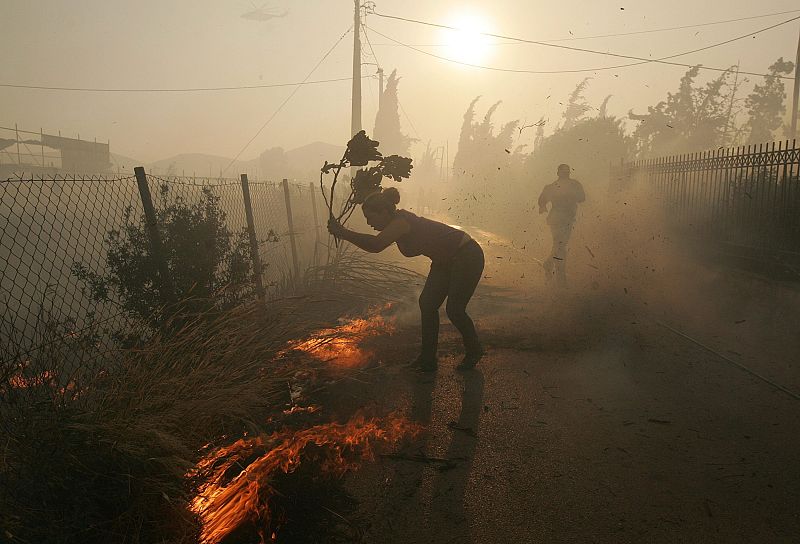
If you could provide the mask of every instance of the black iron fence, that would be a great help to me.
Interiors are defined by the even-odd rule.
[[[662,204],[669,223],[685,234],[748,249],[800,256],[800,151],[795,140],[635,161],[612,167],[611,180],[619,188],[645,185]]]
[[[135,176],[18,176],[0,182],[0,303],[3,309],[0,318],[0,361],[19,360],[27,353],[70,338],[96,343],[109,340],[107,332],[131,326],[131,308],[136,306],[135,296],[150,296],[140,283],[151,281],[148,275],[171,275],[152,285],[152,291],[165,289],[164,296],[178,288],[182,294],[192,290],[191,274],[169,274],[169,263],[182,262],[185,269],[204,262],[222,263],[229,268],[210,271],[220,283],[235,277],[234,271],[246,271],[246,289],[238,291],[239,296],[273,296],[296,280],[304,269],[320,262],[320,218],[325,219],[324,205],[311,184],[235,179],[218,179],[151,176],[141,170]],[[110,285],[117,290],[110,293],[109,272],[124,276],[129,285]],[[223,252],[215,260],[206,258],[212,252]],[[144,263],[152,264],[152,269],[138,270]]]

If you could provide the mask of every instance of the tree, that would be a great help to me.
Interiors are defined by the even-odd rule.
[[[576,87],[570,95],[567,106],[563,114],[564,121],[561,128],[567,130],[573,127],[580,122],[586,113],[593,108],[586,103],[583,93],[588,85],[589,78],[584,78]]]
[[[572,167],[575,177],[583,182],[589,194],[602,190],[607,180],[609,162],[630,157],[632,149],[632,140],[626,134],[621,120],[612,116],[598,117],[584,119],[568,129],[560,128],[540,142],[529,158],[527,168],[527,177],[534,184],[535,192],[555,179],[557,166],[562,163],[567,163]]]
[[[754,86],[753,90],[747,97],[745,101],[745,107],[749,116],[744,129],[748,132],[747,144],[762,143],[772,141],[775,131],[782,125],[782,118],[785,113],[785,92],[783,80],[779,76],[785,73],[791,73],[795,65],[789,61],[784,61],[782,57],[769,67],[769,72],[764,78],[763,84]]]
[[[428,141],[424,152],[421,159],[417,160],[418,164],[415,178],[420,179],[424,182],[428,182],[437,181],[439,178],[439,167],[437,153],[437,149],[431,149],[431,143]]]
[[[511,184],[510,179],[514,178],[514,164],[523,162],[517,153],[512,153],[514,135],[519,121],[512,121],[502,125],[496,133],[491,119],[501,102],[497,102],[488,109],[481,122],[475,122],[475,105],[480,97],[476,97],[470,104],[464,115],[458,148],[453,162],[454,187],[458,192],[454,197],[453,204],[456,208],[456,217],[463,220],[481,220],[498,212],[509,197]],[[481,205],[475,203],[480,197]]]
[[[696,87],[695,82],[700,70],[699,65],[689,69],[681,79],[677,92],[668,94],[667,99],[653,106],[649,106],[647,114],[636,114],[630,111],[629,118],[640,123],[632,133],[639,156],[662,155],[713,148],[723,143],[729,129],[731,110],[730,105],[735,98],[731,93],[736,93],[737,85],[730,86],[728,80],[733,72],[733,66],[703,87]],[[722,92],[728,87],[728,92]]]
[[[496,102],[488,109],[481,122],[474,122],[475,110],[475,105],[480,97],[476,97],[470,104],[464,116],[457,153],[454,158],[454,169],[455,175],[463,188],[469,190],[480,190],[493,185],[498,176],[505,175],[502,168],[508,164],[515,130],[518,125],[518,121],[512,121],[501,126],[495,134],[492,117],[502,102]]]
[[[695,102],[694,108],[695,114],[694,124],[690,128],[690,132],[687,137],[687,145],[689,149],[697,150],[715,148],[722,143],[728,123],[728,100],[722,91],[728,85],[727,80],[731,73],[730,68],[715,79],[707,83],[705,87],[696,90],[694,98]]]
[[[258,160],[260,173],[263,178],[270,180],[278,180],[290,177],[289,172],[289,168],[287,158],[283,147],[273,147],[261,153]]]
[[[479,94],[470,104],[464,114],[456,153],[454,157],[453,168],[457,176],[460,173],[466,173],[470,162],[472,150],[472,142],[474,138],[474,130],[475,105],[481,97]]]
[[[415,140],[402,133],[400,124],[399,111],[398,88],[399,80],[395,69],[390,75],[380,100],[380,106],[376,115],[375,125],[373,136],[379,143],[386,154],[408,155],[410,144]]]

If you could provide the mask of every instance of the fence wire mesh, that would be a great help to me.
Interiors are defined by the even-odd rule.
[[[44,376],[46,364],[39,369],[33,363],[55,345],[106,354],[125,341],[120,332],[146,328],[147,297],[153,295],[156,284],[142,198],[135,176],[19,176],[0,182],[0,215],[4,224],[0,237],[0,301],[3,305],[0,327],[2,383],[14,379],[19,387]],[[194,269],[209,261],[217,267],[214,287],[235,302],[255,295],[242,184],[240,179],[221,179],[147,176],[147,179],[176,296],[197,296]],[[255,231],[262,267],[262,278],[269,297],[285,292],[305,269],[317,263],[321,231],[315,219],[314,204],[319,218],[326,218],[320,198],[312,199],[310,185],[295,182],[281,183],[253,180],[249,182]],[[234,297],[224,282],[242,281]],[[293,229],[288,228],[287,197],[291,207]],[[86,352],[76,359],[87,361]],[[231,271],[238,266],[239,277]]]

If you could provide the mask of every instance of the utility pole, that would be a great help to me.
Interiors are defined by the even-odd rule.
[[[797,138],[798,107],[800,109],[800,31],[798,37],[798,45],[796,57],[792,108],[791,127],[791,138],[793,139]]]
[[[361,53],[360,30],[361,21],[360,18],[360,0],[354,0],[354,31],[353,56],[352,102],[351,137],[362,130],[361,115]]]

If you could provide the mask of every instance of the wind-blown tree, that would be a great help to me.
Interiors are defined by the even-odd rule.
[[[693,149],[703,149],[714,148],[720,145],[728,123],[728,101],[723,91],[728,85],[727,80],[731,73],[730,69],[710,82],[703,88],[697,89],[695,93],[695,108],[696,116],[694,125],[687,144]]]
[[[557,166],[562,163],[568,163],[573,169],[574,177],[583,183],[589,196],[605,189],[608,180],[609,164],[631,156],[633,147],[631,137],[626,135],[622,120],[611,116],[599,116],[585,119],[568,129],[559,128],[551,135],[542,139],[528,159],[526,170],[530,188],[536,192],[555,179]]]
[[[730,93],[735,91],[735,86],[731,87],[728,81],[733,72],[733,67],[724,72],[720,76],[701,87],[695,86],[695,80],[699,73],[700,65],[689,69],[681,79],[677,93],[669,93],[666,100],[648,108],[648,113],[641,115],[629,111],[629,118],[640,122],[633,134],[639,156],[662,155],[713,148],[723,144],[730,125]]]
[[[414,139],[402,133],[399,114],[398,88],[399,80],[395,69],[389,77],[380,100],[380,106],[376,115],[373,137],[380,142],[381,147],[387,154],[408,155],[410,146]]]
[[[465,188],[475,189],[482,185],[489,184],[502,173],[502,167],[507,164],[513,143],[515,129],[518,125],[518,121],[512,121],[502,125],[496,134],[491,118],[501,103],[497,102],[488,109],[481,122],[474,122],[475,112],[475,105],[480,97],[476,97],[470,104],[464,116],[458,147],[453,166],[456,176]]]
[[[521,155],[513,152],[514,136],[519,121],[513,121],[503,124],[496,133],[491,119],[501,102],[497,102],[490,107],[480,122],[475,122],[475,106],[480,97],[476,97],[470,104],[464,115],[458,148],[453,164],[455,194],[452,195],[457,211],[457,217],[472,219],[480,219],[482,215],[494,213],[493,202],[498,207],[502,206],[508,192],[509,180],[516,177],[515,163],[522,164]],[[480,199],[482,201],[480,207],[475,203]]]
[[[566,108],[563,114],[564,121],[561,128],[565,130],[571,129],[583,119],[586,113],[593,108],[587,103],[583,94],[587,87],[589,78],[585,78],[579,83],[570,95]]]
[[[435,181],[439,179],[438,163],[436,149],[431,149],[431,142],[427,141],[426,148],[422,156],[417,162],[418,163],[415,174],[415,178],[427,183]]]
[[[780,77],[781,74],[791,73],[795,65],[789,61],[784,61],[782,57],[769,67],[769,73],[765,75],[763,83],[755,85],[752,92],[746,98],[745,105],[748,115],[748,119],[745,125],[745,129],[748,133],[747,144],[762,143],[772,141],[776,130],[781,126],[783,116],[786,110],[785,101],[785,90],[783,81]]]
[[[607,111],[607,106],[609,102],[613,95],[607,95],[603,102],[602,102],[600,107],[598,111],[598,117],[604,118],[608,116]]]
[[[474,131],[475,105],[481,97],[479,94],[470,104],[464,114],[456,153],[454,157],[453,167],[456,174],[466,172],[470,157],[468,155],[471,151]]]
[[[545,138],[544,131],[544,127],[547,123],[548,120],[542,116],[534,125],[536,128],[533,144],[533,152],[539,149]]]

